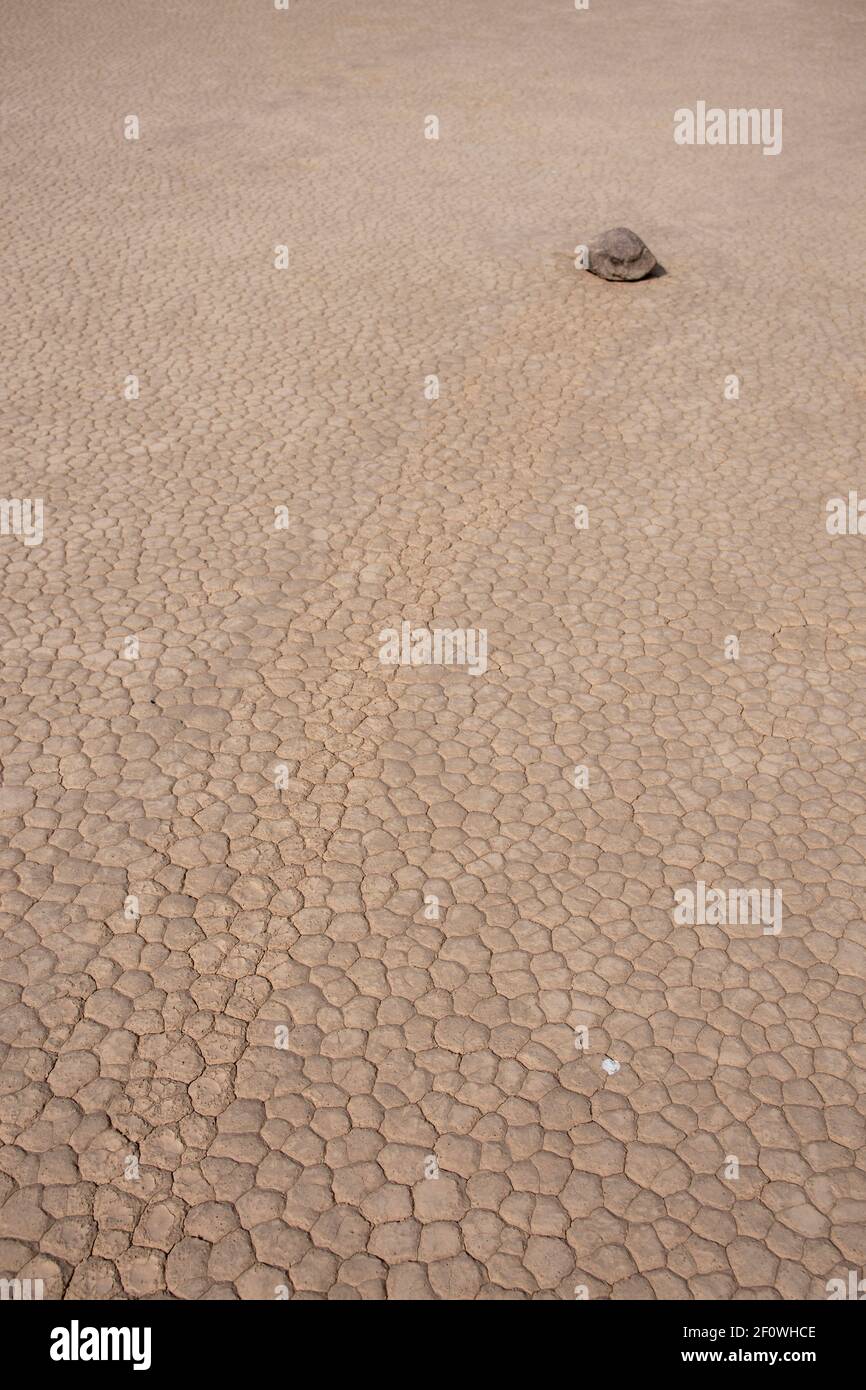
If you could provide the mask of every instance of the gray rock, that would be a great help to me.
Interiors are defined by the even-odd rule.
[[[656,265],[656,260],[653,254],[636,234],[627,228],[619,227],[604,232],[589,245],[589,271],[608,280],[620,281],[625,280],[632,281],[642,279],[651,272]]]

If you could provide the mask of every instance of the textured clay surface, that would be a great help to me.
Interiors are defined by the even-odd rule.
[[[1,536],[3,932],[0,953],[0,1275],[43,1278],[47,1298],[815,1299],[864,1264],[866,536],[827,534],[825,500],[866,485],[862,459],[864,215],[856,181],[864,19],[854,0],[687,7],[675,0],[631,0],[637,43],[623,44],[619,4],[470,0],[294,0],[288,13],[263,0],[6,2],[4,51],[3,497],[45,499],[42,544]],[[785,109],[784,149],[677,146],[672,113],[695,100]],[[379,632],[406,623],[487,631],[487,667],[382,664]],[[668,273],[628,287],[575,270],[573,247],[616,224],[637,227]],[[781,893],[782,927],[675,921],[675,892],[694,883]]]

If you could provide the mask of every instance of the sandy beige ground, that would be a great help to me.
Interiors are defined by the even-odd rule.
[[[2,495],[45,499],[44,543],[0,537],[3,632],[0,1273],[43,1278],[50,1297],[305,1298],[712,1298],[826,1298],[828,1281],[866,1264],[865,1114],[866,536],[827,536],[825,499],[866,485],[862,453],[864,213],[858,189],[865,21],[858,0],[618,0],[577,13],[566,0],[293,0],[287,15],[264,0],[9,0],[4,9],[2,161],[8,189]],[[674,145],[673,110],[696,103],[784,108],[784,152]],[[487,629],[489,670],[381,666],[377,633],[401,622]],[[605,226],[623,223],[640,231],[669,273],[637,286],[610,285],[574,270],[565,254]],[[784,924],[676,925],[673,891],[694,882],[781,890]],[[128,114],[141,121],[139,142],[122,138]],[[723,399],[729,373],[741,378],[740,400]]]

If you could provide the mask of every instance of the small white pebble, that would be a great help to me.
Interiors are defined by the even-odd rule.
[[[619,1062],[609,1058],[605,1058],[602,1063],[602,1067],[609,1075],[613,1075],[620,1070],[620,1064]]]

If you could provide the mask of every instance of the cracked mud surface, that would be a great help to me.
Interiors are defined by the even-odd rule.
[[[689,19],[675,0],[634,0],[635,45],[600,1],[584,14],[559,3],[294,3],[288,15],[242,0],[38,5],[9,5],[3,137],[11,237],[4,357],[4,496],[45,498],[44,543],[2,536],[2,940],[0,948],[0,1274],[43,1279],[50,1298],[366,1298],[520,1298],[825,1299],[827,1281],[866,1264],[866,1105],[864,1095],[866,612],[863,536],[828,537],[824,500],[865,484],[862,461],[862,213],[854,173],[864,29],[853,6],[733,4]],[[673,110],[696,99],[785,108],[785,150],[678,148],[670,137]],[[380,665],[377,634],[402,622],[487,629],[488,671]],[[696,883],[782,891],[784,926],[675,924],[674,890]],[[619,223],[643,235],[668,274],[635,286],[576,273],[564,252]],[[128,112],[142,121],[138,143],[122,138]],[[740,400],[723,399],[726,374],[741,377]]]

